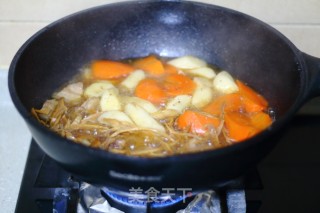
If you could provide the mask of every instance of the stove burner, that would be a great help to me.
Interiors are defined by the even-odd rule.
[[[103,195],[107,200],[110,204],[110,205],[127,213],[135,213],[140,212],[138,213],[149,212],[157,213],[168,212],[175,212],[186,207],[190,201],[194,198],[186,189],[184,196],[182,195],[165,194],[151,193],[143,194],[141,188],[135,189],[131,189],[131,193],[127,192],[118,191],[105,187],[101,189]],[[159,192],[159,191],[151,187],[148,192]],[[134,193],[138,190],[142,193]]]

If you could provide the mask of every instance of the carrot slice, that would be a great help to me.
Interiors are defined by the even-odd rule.
[[[159,84],[153,79],[148,78],[141,81],[140,81],[135,90],[135,94],[136,96],[149,101],[153,103],[158,104],[165,102],[166,98],[167,98],[165,93],[161,87],[160,88]]]
[[[204,115],[200,113],[189,110],[187,110],[177,118],[177,125],[179,129],[188,130],[191,132],[199,134],[203,134],[207,132],[208,128],[210,125],[216,128],[219,126],[220,122],[219,118],[209,117]]]
[[[253,126],[261,131],[265,129],[271,125],[272,121],[271,117],[266,113],[262,112],[258,112],[253,114],[252,114],[250,118]]]
[[[167,75],[164,81],[164,88],[168,96],[187,95],[189,94],[190,95],[192,94],[196,86],[196,85],[193,81],[193,80],[188,77],[184,75],[178,74]]]
[[[161,75],[165,73],[164,67],[161,61],[154,56],[152,55],[149,56],[141,59],[139,59],[133,62],[133,66],[137,68],[137,69],[141,69],[152,75]]]
[[[178,69],[175,67],[169,64],[164,64],[164,70],[166,74],[177,74],[178,73]]]
[[[213,115],[219,115],[222,113],[222,109],[223,110],[227,112],[240,111],[243,107],[242,98],[240,94],[238,93],[231,93],[233,94],[229,94],[221,96],[213,100],[211,103],[204,107],[203,111],[204,111]]]
[[[107,80],[120,78],[129,75],[133,70],[134,72],[135,68],[131,66],[120,62],[105,60],[97,60],[99,61],[94,61],[91,66],[92,70],[92,74],[94,78],[99,79],[107,79]]]
[[[247,86],[239,80],[236,80],[236,83],[239,89],[239,93],[243,96],[244,106],[245,104],[245,110],[248,112],[257,112],[262,111],[267,109],[268,103],[264,97],[259,94],[251,88]]]
[[[237,142],[242,141],[251,137],[259,132],[259,130],[252,125],[250,117],[247,116],[242,113],[238,112],[226,112],[224,116],[225,126],[228,131],[228,135],[229,137]]]

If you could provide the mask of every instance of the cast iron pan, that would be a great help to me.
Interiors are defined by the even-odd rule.
[[[9,72],[9,88],[13,102],[25,120],[34,138],[43,150],[66,170],[85,181],[96,184],[102,184],[127,191],[132,187],[140,187],[145,189],[149,187],[188,187],[194,190],[218,187],[243,174],[250,168],[258,163],[276,144],[279,134],[302,104],[320,93],[320,60],[307,55],[298,50],[288,39],[267,24],[239,12],[215,6],[185,1],[133,1],[107,5],[83,11],[60,20],[44,28],[29,39],[19,50],[13,60]],[[233,76],[247,83],[265,96],[276,113],[277,120],[270,128],[253,138],[233,146],[212,151],[168,157],[149,159],[119,155],[83,146],[62,138],[37,122],[30,113],[32,107],[41,107],[42,103],[58,88],[69,80],[85,64],[95,59],[104,59],[119,60],[128,58],[143,57],[153,53],[165,57],[176,57],[186,55],[194,55],[231,72]]]

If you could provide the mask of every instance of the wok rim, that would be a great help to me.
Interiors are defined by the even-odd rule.
[[[212,157],[218,157],[228,153],[237,152],[260,143],[266,143],[268,138],[273,135],[285,126],[302,104],[307,91],[307,80],[308,70],[302,53],[290,40],[277,30],[264,22],[256,18],[241,12],[228,8],[222,7],[217,5],[191,1],[167,0],[159,0],[155,1],[149,0],[144,1],[138,0],[136,1],[127,1],[119,2],[92,7],[63,17],[49,24],[31,36],[19,49],[16,53],[10,65],[8,73],[8,85],[11,98],[18,112],[28,124],[47,135],[48,137],[52,137],[67,146],[72,146],[76,149],[88,149],[87,153],[95,155],[108,160],[110,159],[133,163],[153,164],[164,163],[175,161],[191,161],[194,159],[200,159]],[[126,4],[144,4],[157,3],[161,2],[169,2],[185,4],[191,4],[195,6],[206,6],[204,7],[219,9],[229,13],[232,13],[244,16],[249,20],[256,23],[270,31],[289,47],[301,67],[300,76],[301,87],[299,88],[299,92],[290,108],[278,119],[275,120],[270,127],[253,137],[249,139],[229,146],[211,150],[207,150],[181,154],[176,154],[168,156],[156,157],[144,157],[124,155],[110,152],[97,148],[92,148],[63,137],[43,125],[34,118],[24,105],[17,93],[15,84],[16,66],[24,52],[33,42],[35,40],[48,30],[57,25],[63,24],[64,21],[76,16],[82,15],[89,11]],[[258,137],[263,139],[257,140]],[[35,139],[40,146],[39,142]]]

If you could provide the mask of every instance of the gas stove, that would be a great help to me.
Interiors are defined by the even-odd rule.
[[[211,208],[208,212],[217,212],[211,205],[217,205],[220,213],[240,213],[244,212],[251,213],[256,212],[260,213],[307,212],[319,212],[318,197],[320,186],[320,154],[320,142],[317,138],[320,130],[320,114],[301,113],[295,117],[287,129],[283,137],[277,146],[264,161],[259,164],[256,169],[233,181],[233,187],[213,192],[208,186],[208,191],[194,193],[186,189],[184,196],[171,196],[169,200],[165,197],[157,197],[157,200],[167,199],[167,202],[155,202],[155,197],[148,197],[145,192],[156,192],[160,193],[160,189],[130,189],[126,192],[119,192],[104,186],[93,186],[76,179],[70,174],[63,170],[40,149],[36,143],[32,140],[15,212],[20,213],[31,212],[38,213],[53,212],[58,213],[81,212],[102,212],[96,209],[107,203],[111,212],[156,212],[200,212],[199,208],[191,211],[190,205],[204,206],[202,202],[210,202]],[[132,191],[139,192],[139,197],[133,197]],[[243,202],[242,207],[238,208],[239,202]],[[95,208],[89,209],[93,204],[97,204]],[[310,108],[304,108],[306,112],[310,112]],[[165,189],[169,192],[178,189]]]

